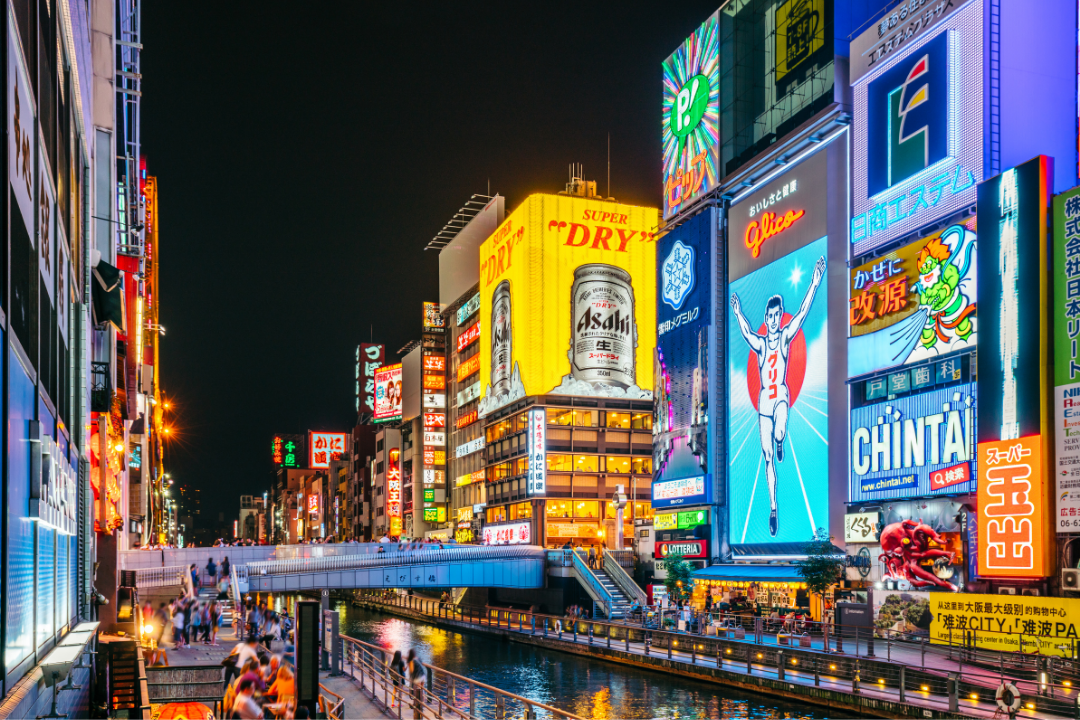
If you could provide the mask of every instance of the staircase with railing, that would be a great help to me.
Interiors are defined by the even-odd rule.
[[[583,551],[569,551],[574,575],[585,589],[587,593],[607,618],[612,620],[623,619],[629,616],[632,601],[611,578],[608,574],[599,568],[595,570],[589,567],[587,554]]]

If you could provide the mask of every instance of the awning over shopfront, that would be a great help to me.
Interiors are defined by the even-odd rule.
[[[713,565],[693,573],[694,580],[718,581],[763,582],[801,582],[805,580],[798,574],[797,566],[785,565],[755,565],[721,564]]]
[[[102,260],[92,268],[91,294],[93,321],[95,325],[110,323],[120,332],[126,332],[126,314],[120,270]]]

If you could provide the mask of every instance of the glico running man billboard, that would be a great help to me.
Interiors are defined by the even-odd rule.
[[[691,477],[709,473],[709,374],[711,267],[718,220],[716,210],[709,208],[694,216],[657,240],[657,342],[654,372],[654,479],[659,481]]]
[[[527,198],[480,247],[480,378],[484,388],[478,408],[480,417],[529,394],[577,395],[652,400],[656,308],[655,287],[656,248],[653,233],[658,223],[658,210],[572,196],[535,194]]]
[[[828,378],[827,301],[822,286],[826,271],[827,238],[821,238],[731,283],[727,323],[729,400],[728,425],[729,471],[728,490],[731,543],[806,542],[819,527],[828,527]]]
[[[671,217],[715,187],[719,179],[719,101],[720,67],[719,15],[715,13],[690,36],[662,65],[663,78],[662,127],[664,202],[663,212],[665,218]]]
[[[850,499],[857,502],[943,494],[960,494],[974,492],[976,487],[972,462],[975,456],[975,383],[964,383],[953,387],[926,392],[854,409],[851,414],[851,478]]]

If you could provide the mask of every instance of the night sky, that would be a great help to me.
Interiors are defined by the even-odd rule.
[[[372,336],[393,352],[419,336],[422,301],[438,299],[437,255],[422,248],[473,193],[498,192],[506,197],[508,213],[531,192],[563,190],[569,163],[578,162],[605,193],[607,134],[611,136],[611,194],[622,202],[660,206],[660,64],[718,5],[717,0],[631,7],[611,3],[442,5],[386,3],[218,3],[202,12],[182,2],[144,4],[143,150],[160,192],[160,322],[168,331],[162,342],[160,378],[172,406],[175,432],[164,463],[175,480],[202,489],[204,511],[224,511],[230,524],[239,510],[239,495],[269,489],[271,434],[319,429],[347,430],[355,423],[354,346]]]

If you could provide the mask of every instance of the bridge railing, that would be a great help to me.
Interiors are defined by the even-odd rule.
[[[246,567],[249,574],[253,576],[303,573],[436,563],[486,561],[509,559],[543,559],[543,549],[532,546],[462,546],[441,550],[431,545],[421,545],[414,549],[398,549],[396,544],[390,549],[372,554],[255,562],[249,563]]]
[[[598,579],[588,565],[583,552],[572,551],[570,555],[575,576],[581,581],[588,593],[601,609],[605,616],[610,618],[614,602],[614,598],[604,585]]]
[[[167,567],[136,569],[136,585],[141,589],[156,587],[171,587],[183,585],[183,579],[188,570],[187,566],[173,566]]]
[[[622,558],[613,551],[603,550],[603,567],[608,576],[628,599],[644,606],[647,602],[647,596],[645,592],[624,569]]]
[[[528,720],[545,717],[567,720],[583,720],[579,716],[440,668],[431,664],[421,663],[426,671],[424,685],[413,686],[389,667],[389,650],[341,634],[344,649],[345,669],[386,708],[400,718],[402,707],[412,707],[414,718],[429,717],[468,720],[479,718],[524,718]]]
[[[446,620],[567,641],[580,642],[697,664],[699,659],[718,667],[773,671],[782,680],[785,671],[802,672],[837,685],[850,683],[854,693],[862,684],[893,695],[890,700],[926,699],[935,694],[951,696],[961,712],[966,707],[982,710],[993,706],[995,689],[1007,681],[1018,687],[1033,718],[1052,714],[1074,718],[1080,678],[1069,659],[1016,652],[977,653],[975,648],[961,642],[942,644],[941,639],[931,644],[925,638],[901,640],[889,636],[871,641],[865,627],[830,624],[826,632],[812,637],[767,630],[767,618],[752,618],[754,629],[740,634],[741,625],[724,626],[706,634],[675,629],[677,625],[657,624],[654,619],[622,622],[560,616],[509,608],[444,604],[435,599],[388,590],[368,590],[357,594],[357,599],[407,610],[439,620]]]

